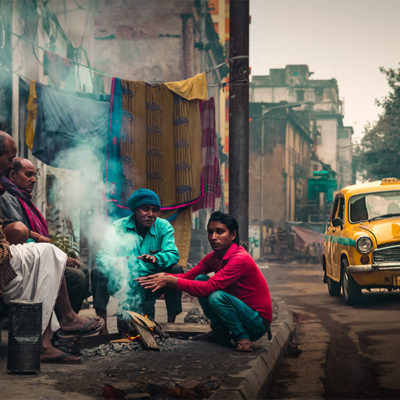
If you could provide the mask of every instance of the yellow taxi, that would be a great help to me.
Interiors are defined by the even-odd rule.
[[[324,272],[324,281],[328,287],[328,291],[331,296],[341,296],[346,304],[355,304],[360,302],[362,298],[362,289],[384,288],[389,290],[400,289],[400,181],[396,178],[385,178],[380,181],[349,186],[342,189],[336,195],[324,238],[322,263]]]

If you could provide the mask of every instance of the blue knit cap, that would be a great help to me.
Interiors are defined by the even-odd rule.
[[[160,200],[157,194],[153,191],[149,189],[143,188],[139,188],[131,194],[127,202],[127,206],[134,212],[138,207],[145,205],[152,205],[161,208]]]

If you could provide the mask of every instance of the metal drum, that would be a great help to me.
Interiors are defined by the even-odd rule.
[[[8,355],[7,368],[9,372],[18,373],[38,373],[40,369],[41,333],[42,327],[42,303],[26,300],[10,301],[9,308],[9,325],[8,348]]]

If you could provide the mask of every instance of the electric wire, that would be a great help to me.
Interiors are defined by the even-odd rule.
[[[4,26],[0,24],[0,29],[6,31],[10,34],[25,42],[30,44],[33,48],[48,52],[49,50],[39,45],[33,41],[23,36],[16,33]],[[105,76],[110,78],[114,78],[115,76],[107,73],[96,68],[86,65],[74,60],[70,60],[71,64],[75,65],[79,67],[85,68],[97,74]],[[221,67],[225,65],[229,65],[230,62],[237,59],[247,59],[250,57],[247,55],[239,55],[226,59],[225,62],[219,64],[203,72],[206,74],[210,73]],[[218,87],[222,89],[228,86],[237,86],[246,85],[250,82],[247,80],[242,81],[228,82],[224,82],[212,84],[208,84],[207,87]],[[7,70],[10,72],[15,73],[15,71],[11,71],[2,65],[2,68]],[[148,83],[162,83],[164,82],[158,81],[152,81]],[[84,49],[81,47],[79,48],[85,53]],[[89,61],[86,53],[85,54],[87,61]],[[22,75],[19,76],[23,77]]]

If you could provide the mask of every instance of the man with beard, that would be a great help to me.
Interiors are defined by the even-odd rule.
[[[8,244],[0,221],[0,295],[6,304],[13,300],[28,300],[42,303],[42,324],[41,353],[40,357],[42,362],[62,363],[73,364],[81,362],[81,358],[68,352],[55,348],[51,341],[53,333],[59,329],[65,335],[74,337],[91,335],[102,329],[104,322],[101,318],[88,318],[77,315],[72,309],[68,296],[65,280],[63,273],[66,262],[67,255],[56,247],[49,243],[38,243]],[[0,131],[0,178],[10,169],[17,150],[15,143],[11,136],[5,132]],[[2,194],[4,189],[0,187]]]
[[[36,169],[30,160],[23,158],[14,158],[11,170],[7,171],[6,176],[0,177],[0,184],[6,191],[0,198],[0,214],[3,219],[3,231],[6,236],[7,241],[11,244],[21,244],[28,241],[51,243],[47,224],[42,214],[32,202],[32,192],[37,181],[36,176]],[[68,293],[73,310],[78,314],[83,301],[88,295],[89,279],[88,274],[78,260],[68,257],[64,274],[66,279]]]

